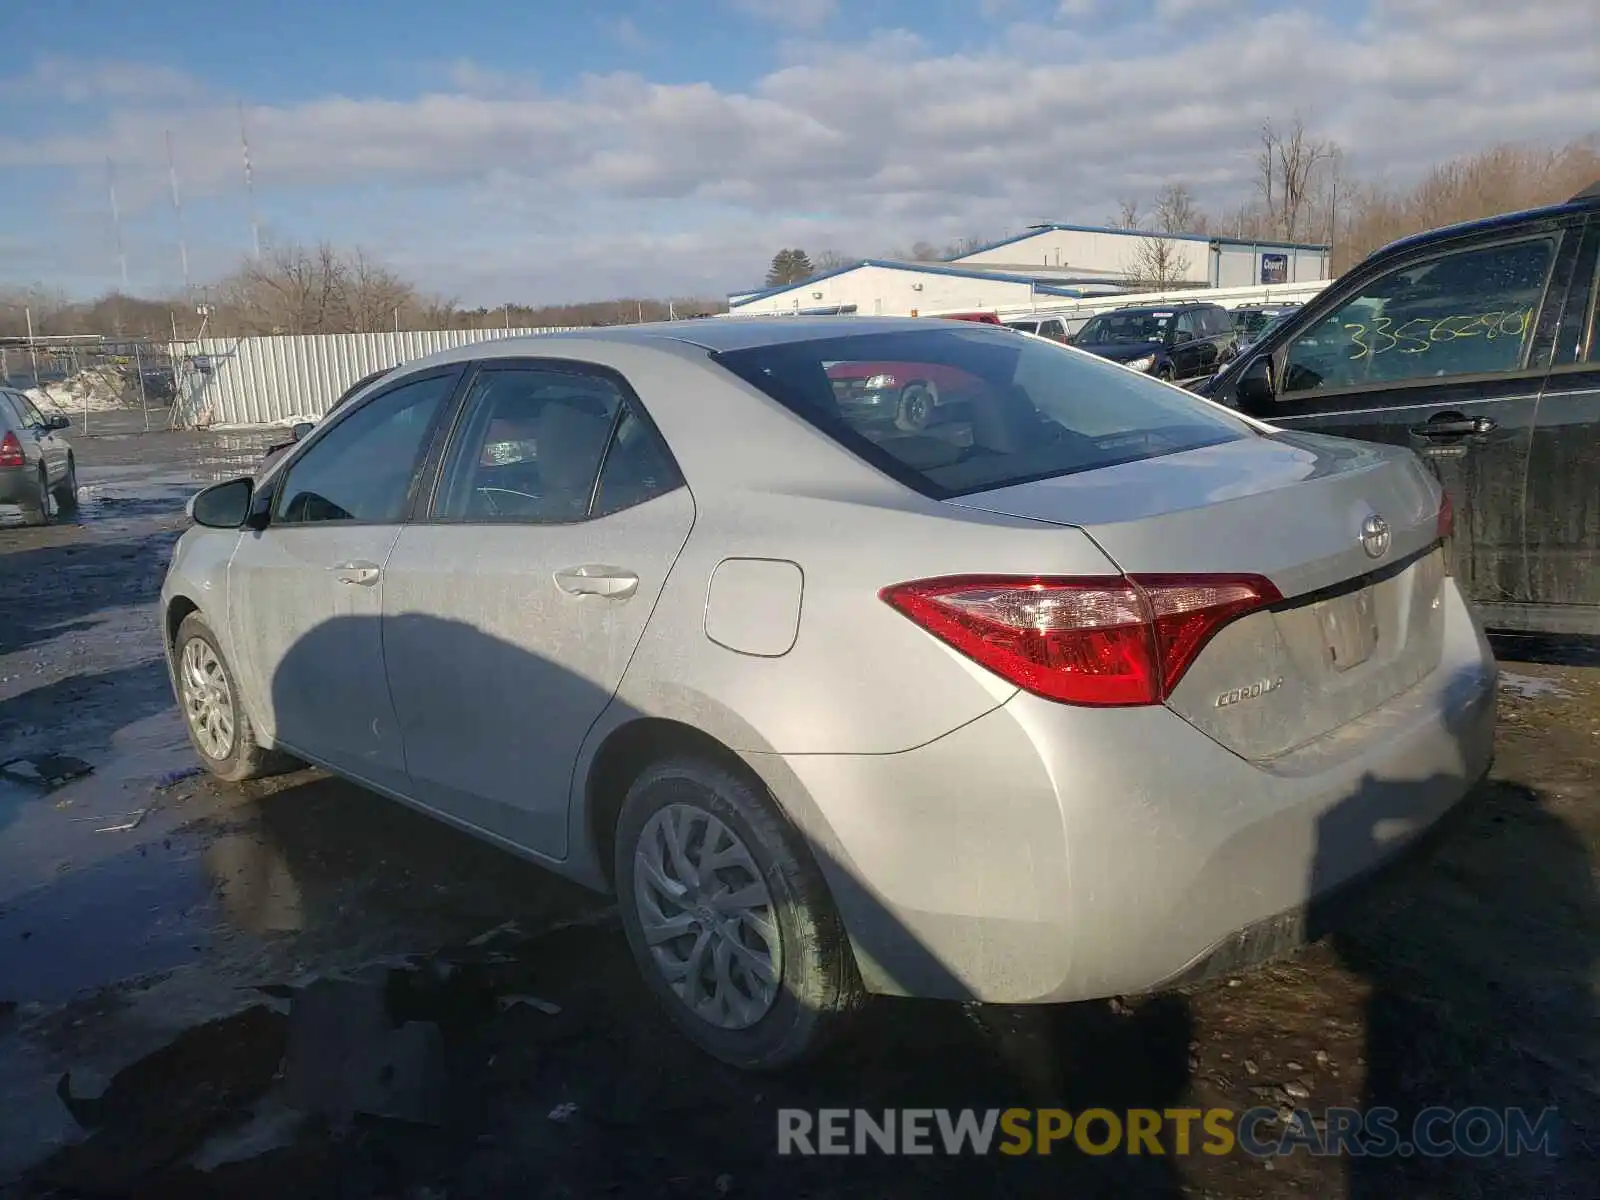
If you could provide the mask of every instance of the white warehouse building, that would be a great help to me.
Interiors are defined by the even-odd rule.
[[[1202,287],[1227,288],[1286,283],[1316,282],[1328,279],[1329,246],[1189,234],[1167,234],[1089,226],[1054,224],[1041,226],[952,260],[953,265],[996,271],[1092,271],[1120,275],[1132,282],[1148,277],[1151,259],[1159,260],[1167,273],[1164,283],[1187,283]]]
[[[1159,262],[1166,287],[1223,288],[1324,281],[1330,276],[1328,246],[1182,234],[1169,235],[1099,227],[1055,224],[1040,226],[946,262],[931,263],[868,259],[796,283],[729,295],[729,315],[819,314],[828,313],[911,316],[962,311],[1017,310],[1055,307],[1078,299],[1140,289],[1149,284],[1151,260]]]

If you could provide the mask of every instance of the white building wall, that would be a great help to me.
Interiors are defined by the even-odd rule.
[[[938,310],[989,310],[1000,306],[1028,304],[1034,293],[1030,282],[986,280],[933,272],[862,266],[819,280],[811,281],[731,308],[731,315],[767,315],[792,313],[800,310],[855,305],[857,315],[906,316]]]
[[[1321,250],[1269,243],[1237,245],[1225,240],[1213,247],[1208,238],[1171,237],[1135,232],[1056,229],[1042,231],[1023,239],[963,257],[953,264],[984,270],[1076,269],[1088,272],[1103,271],[1135,276],[1140,274],[1139,264],[1147,242],[1164,243],[1169,267],[1182,266],[1172,273],[1172,281],[1227,288],[1262,285],[1262,255],[1281,255],[1285,261],[1284,283],[1301,283],[1327,279],[1327,255]]]
[[[1268,281],[1263,279],[1264,257],[1281,256],[1285,276],[1277,282],[1300,283],[1321,281],[1327,278],[1327,255],[1325,251],[1268,244],[1257,246],[1224,243],[1219,248],[1220,275],[1216,285],[1224,288],[1258,286]]]
[[[1073,268],[1091,272],[1138,273],[1137,264],[1145,242],[1156,239],[1167,245],[1169,262],[1182,265],[1181,281],[1209,283],[1209,254],[1207,241],[1182,238],[1159,238],[1141,233],[1057,229],[1040,231],[1029,237],[955,260],[955,265],[994,270],[1022,270],[1036,267]]]

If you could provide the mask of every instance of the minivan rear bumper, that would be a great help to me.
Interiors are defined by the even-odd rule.
[[[1279,952],[1298,941],[1296,917],[1399,855],[1467,795],[1488,770],[1493,749],[1496,668],[1482,631],[1453,581],[1447,585],[1444,657],[1437,671],[1372,714],[1264,767],[1245,761],[1163,707],[1086,710],[1023,694],[943,738],[901,755],[749,755],[785,807],[818,813],[820,827],[807,830],[854,945],[865,982],[878,992],[1011,1003],[1068,1001],[1149,991]]]

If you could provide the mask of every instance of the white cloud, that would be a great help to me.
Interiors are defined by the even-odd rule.
[[[1072,20],[1085,18],[1094,15],[1099,6],[1098,0],[1059,0],[1057,11],[1058,17],[1063,20]]]
[[[638,26],[631,18],[624,16],[612,20],[608,25],[608,30],[613,38],[622,46],[631,50],[642,50],[648,48],[649,42]]]
[[[107,59],[71,59],[50,55],[36,60],[32,70],[25,74],[0,76],[0,97],[43,99],[76,104],[104,101],[131,103],[167,101],[197,97],[205,91],[198,81],[180,71],[164,66]]]
[[[732,8],[749,16],[796,29],[815,29],[827,22],[837,12],[837,0],[728,0]]]
[[[1107,30],[1041,25],[984,32],[992,43],[950,54],[900,31],[805,47],[745,90],[655,82],[632,73],[587,78],[561,91],[540,90],[532,80],[457,64],[440,91],[400,100],[331,96],[249,110],[257,188],[309,223],[321,197],[358,185],[382,193],[383,222],[308,227],[308,236],[362,237],[376,253],[404,257],[430,284],[469,296],[492,280],[520,295],[591,292],[595,279],[634,278],[627,291],[676,290],[707,278],[733,287],[756,275],[778,242],[870,254],[915,240],[998,234],[1036,220],[1104,221],[1118,196],[1184,179],[1205,199],[1229,206],[1249,192],[1255,135],[1262,120],[1303,112],[1317,131],[1342,143],[1354,171],[1401,178],[1443,158],[1507,139],[1565,139],[1600,126],[1600,35],[1589,0],[1555,0],[1516,10],[1472,0],[1378,0],[1354,26],[1300,6],[1242,16],[1233,8],[1170,44]],[[116,158],[125,213],[161,206],[166,186],[162,131],[172,129],[185,196],[242,204],[237,119],[231,105],[177,96],[166,107],[120,106],[99,126],[71,134],[0,130],[0,169],[74,168],[82,175],[85,212],[102,203],[105,159]],[[62,223],[56,233],[63,253],[86,236]]]

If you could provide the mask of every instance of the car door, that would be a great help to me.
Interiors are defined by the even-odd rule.
[[[1206,373],[1203,365],[1205,358],[1204,350],[1207,344],[1203,339],[1204,331],[1201,322],[1202,312],[1198,308],[1179,311],[1174,322],[1170,352],[1174,379],[1186,379]]]
[[[1540,387],[1549,365],[1550,326],[1563,297],[1576,247],[1570,229],[1542,228],[1495,233],[1421,249],[1416,255],[1374,268],[1337,289],[1271,340],[1277,377],[1275,405],[1267,419],[1279,425],[1407,446],[1425,458],[1452,499],[1456,514],[1455,571],[1492,624],[1494,606],[1525,604],[1529,597],[1523,554],[1523,496]]]
[[[1203,324],[1206,330],[1204,357],[1197,375],[1208,375],[1216,371],[1225,358],[1233,343],[1232,323],[1228,312],[1219,306],[1211,306],[1204,311]]]
[[[1554,633],[1600,634],[1600,311],[1600,218],[1591,218],[1583,237],[1555,341],[1552,366],[1539,401],[1530,450],[1524,518],[1528,608],[1515,615],[1515,627]]]
[[[403,747],[384,675],[381,622],[385,565],[416,492],[423,464],[443,421],[462,371],[453,367],[406,376],[346,410],[305,440],[267,490],[270,507],[264,528],[244,531],[229,567],[230,624],[246,686],[267,702],[261,706],[277,740],[293,752],[378,786],[401,791],[406,781]]]
[[[387,674],[403,735],[413,797],[460,821],[552,859],[567,854],[567,814],[574,767],[584,737],[611,700],[694,518],[693,500],[633,391],[619,375],[597,366],[552,360],[495,360],[475,373],[440,466],[426,515],[403,529],[385,568],[383,632]]]

